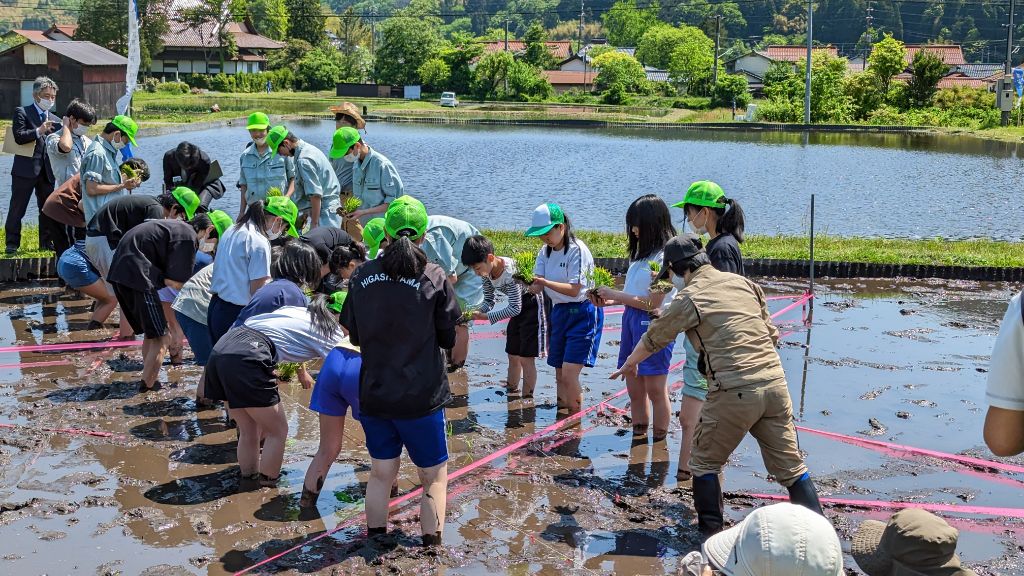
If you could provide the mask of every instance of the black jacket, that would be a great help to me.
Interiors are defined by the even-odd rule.
[[[17,155],[14,156],[11,174],[19,177],[35,179],[40,175],[41,171],[45,171],[46,177],[50,183],[54,183],[54,177],[45,153],[45,140],[47,135],[39,136],[36,129],[43,123],[34,104],[16,108],[12,126],[15,142],[22,145],[35,141],[34,153],[31,158]],[[51,133],[59,128],[61,119],[48,112],[47,116],[50,121],[55,122]]]
[[[209,174],[211,159],[204,151],[197,149],[197,156],[194,162],[194,166],[189,170],[185,170],[181,165],[175,153],[175,149],[171,149],[164,154],[162,162],[164,188],[169,191],[178,186],[186,186],[200,196],[203,205],[209,207],[211,200],[221,198],[226,190],[222,181],[218,179],[204,185]],[[184,179],[180,178],[184,172]],[[176,183],[175,178],[179,179]]]
[[[389,419],[411,419],[428,415],[445,406],[451,399],[446,370],[441,354],[441,348],[452,348],[455,341],[455,327],[461,315],[453,287],[440,267],[429,262],[420,278],[415,281],[394,281],[383,272],[382,261],[377,259],[360,266],[350,279],[348,296],[341,314],[341,323],[348,331],[353,344],[360,346],[363,360],[360,382],[360,412],[370,416]]]

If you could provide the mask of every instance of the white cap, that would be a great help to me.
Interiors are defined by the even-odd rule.
[[[824,517],[802,506],[789,503],[781,503],[757,509],[746,517],[740,524],[710,537],[703,546],[703,553],[713,567],[730,576],[839,576],[843,576],[843,559],[840,541],[831,523]]]

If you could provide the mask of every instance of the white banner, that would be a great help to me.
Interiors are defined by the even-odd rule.
[[[125,82],[126,86],[126,93],[116,102],[116,109],[119,114],[127,115],[132,95],[136,87],[141,58],[140,53],[140,45],[138,27],[138,10],[136,0],[128,0],[128,63]]]

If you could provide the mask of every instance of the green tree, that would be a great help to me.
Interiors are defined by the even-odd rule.
[[[939,82],[948,72],[950,68],[936,55],[930,51],[920,50],[914,56],[911,66],[912,78],[908,85],[908,98],[911,106],[922,108],[930,106],[937,91]]]
[[[87,40],[123,55],[127,55],[128,4],[127,0],[112,0],[105,2],[82,2],[78,22],[79,27],[75,35],[75,40]],[[161,51],[163,46],[162,37],[170,29],[164,3],[158,0],[138,0],[140,53],[141,58],[140,71],[148,70],[153,56]]]
[[[333,89],[339,82],[352,82],[359,83],[365,80],[370,62],[369,54],[365,49],[359,48],[348,54],[342,52],[328,46],[315,48],[303,57],[298,63],[296,71],[296,80],[297,88],[304,90],[316,90]]]
[[[475,71],[475,77],[473,85],[473,91],[480,100],[497,99],[504,90],[504,85],[508,77],[509,70],[514,63],[514,59],[511,53],[504,51],[490,53],[482,57],[477,64]]]
[[[688,0],[684,2],[667,2],[661,11],[662,19],[673,24],[698,26],[710,36],[715,34],[716,30],[715,16],[722,16],[722,37],[739,37],[747,32],[747,21],[737,3],[705,0]]]
[[[371,42],[371,26],[357,14],[352,6],[348,6],[339,16],[327,19],[326,29],[333,33],[343,43],[343,48],[358,46],[369,46]]]
[[[294,69],[297,65],[313,48],[309,43],[303,40],[295,39],[288,39],[283,49],[273,51],[268,54],[267,70]]]
[[[853,105],[851,97],[844,91],[844,82],[848,67],[846,59],[833,57],[825,53],[813,54],[812,61],[811,104],[811,122],[841,123],[849,122],[853,115]],[[804,96],[801,90],[800,99]]]
[[[546,44],[547,38],[547,33],[540,23],[536,22],[530,26],[525,35],[524,39],[526,46],[525,52],[521,58],[523,62],[535,67],[542,69],[554,69],[558,63],[555,58],[548,49]]]
[[[713,106],[730,107],[735,103],[736,108],[741,110],[746,108],[748,104],[752,101],[752,97],[748,89],[748,84],[746,76],[737,74],[725,74],[719,76],[717,85],[714,90],[712,101]]]
[[[621,52],[608,52],[594,59],[592,64],[599,71],[595,81],[595,87],[600,91],[605,91],[617,86],[628,93],[649,93],[649,85],[643,65],[633,57]]]
[[[893,38],[891,34],[887,34],[884,38],[875,44],[869,57],[869,70],[879,78],[883,92],[887,94],[890,88],[892,78],[901,72],[906,68],[906,50],[903,42]]]
[[[313,46],[318,46],[325,41],[325,20],[322,13],[320,0],[284,0],[289,16],[287,34],[289,38],[301,39]]]
[[[692,94],[707,94],[712,74],[714,42],[699,29],[692,27],[686,27],[680,30],[684,33],[683,41],[675,47],[670,57],[668,69],[671,81],[680,88],[686,90]]]
[[[880,81],[875,74],[866,71],[853,74],[847,77],[845,83],[845,92],[851,98],[853,118],[857,120],[867,120],[873,112],[881,106],[883,102]]]
[[[449,80],[451,76],[451,69],[445,60],[441,58],[431,58],[423,63],[418,70],[419,76],[423,84],[437,91],[442,91],[446,89]]]
[[[657,2],[647,3],[645,8],[638,7],[636,0],[616,0],[613,6],[602,15],[602,21],[607,32],[608,42],[614,46],[627,47],[635,47],[646,31],[659,23],[658,16],[659,7]]]
[[[668,69],[673,51],[686,41],[686,32],[679,28],[664,24],[652,27],[644,33],[637,45],[636,58],[645,65],[661,69]]]
[[[398,16],[384,20],[379,27],[380,41],[376,53],[375,72],[377,81],[383,84],[406,85],[420,83],[419,69],[425,62],[433,57],[441,46],[441,42],[436,19],[415,17],[410,17],[410,13],[402,10]]]
[[[472,89],[474,78],[472,66],[483,53],[483,47],[470,36],[455,35],[452,40],[439,50],[438,55],[449,67],[450,75],[448,82],[448,89],[460,93],[469,93]]]
[[[514,61],[507,70],[508,80],[508,89],[505,97],[516,100],[540,100],[551,97],[553,90],[549,82],[541,74],[541,69],[524,61]]]
[[[248,0],[247,8],[248,14],[259,33],[275,40],[285,40],[288,30],[288,12],[284,0]]]

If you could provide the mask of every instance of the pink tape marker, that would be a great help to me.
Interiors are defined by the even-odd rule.
[[[820,498],[821,503],[834,505],[868,509],[874,509],[895,510],[911,508],[917,508],[935,512],[943,512],[957,514],[973,514],[1002,517],[1024,518],[1024,509],[1016,508],[977,506],[967,506],[917,502],[904,502],[846,499],[836,498]],[[788,501],[790,497],[776,494],[744,494],[736,493],[735,496],[755,498],[776,501]]]

